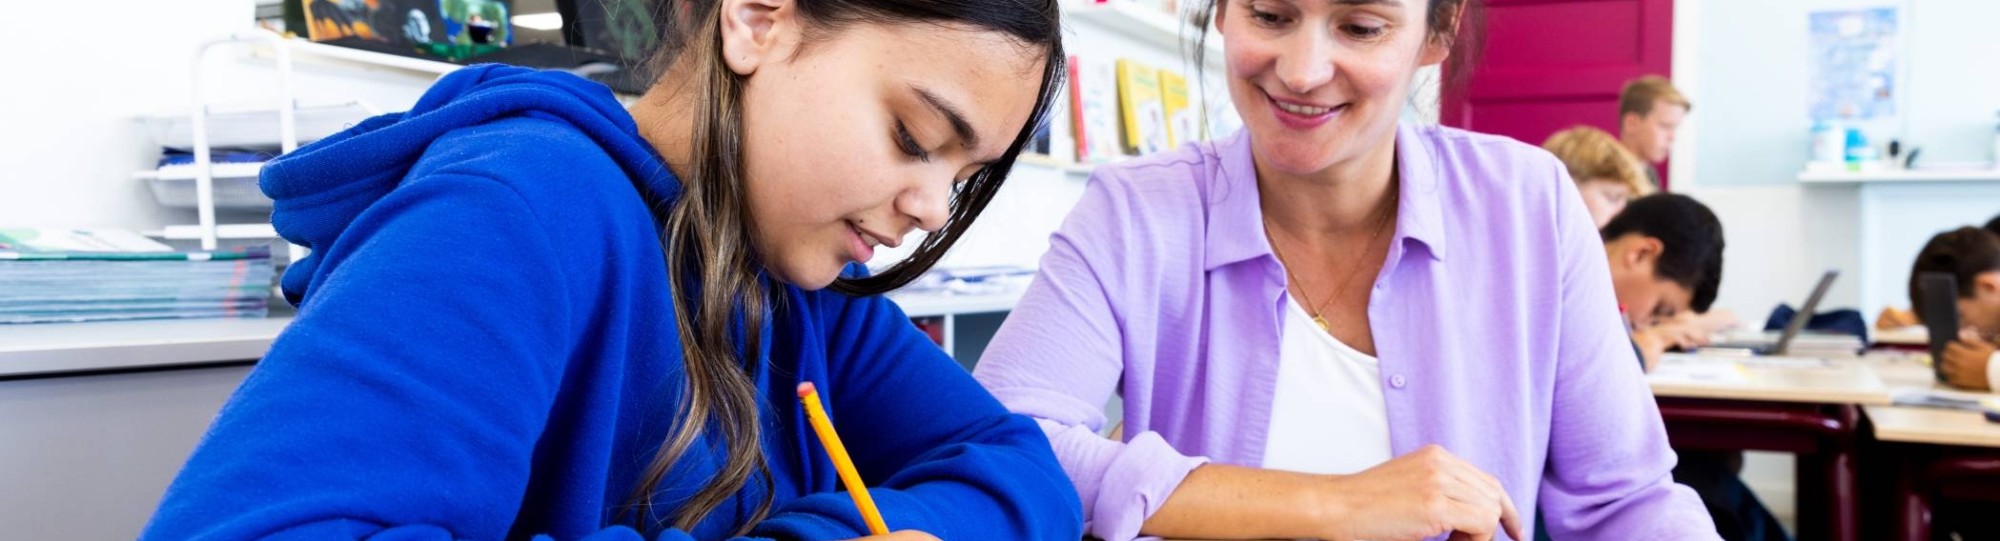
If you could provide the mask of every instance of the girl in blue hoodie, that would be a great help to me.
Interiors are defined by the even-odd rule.
[[[604,87],[570,75],[497,66],[468,67],[442,79],[408,112],[377,117],[269,164],[261,177],[279,233],[313,252],[288,270],[282,284],[299,315],[227,404],[170,489],[143,536],[149,539],[585,539],[855,539],[867,531],[792,392],[802,381],[815,383],[896,539],[1079,539],[1081,504],[1034,422],[1008,413],[879,294],[908,282],[940,258],[991,198],[1049,104],[1063,67],[1054,0],[695,0],[673,2],[653,21],[669,31],[656,61],[659,81],[628,110]],[[918,228],[929,232],[909,259],[871,277],[858,264]]]

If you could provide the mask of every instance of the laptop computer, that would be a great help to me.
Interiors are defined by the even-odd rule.
[[[1772,356],[1783,355],[1787,352],[1791,344],[1803,330],[1807,323],[1815,313],[1818,306],[1838,276],[1838,270],[1828,270],[1821,277],[1809,296],[1792,317],[1774,342],[1757,341],[1717,343],[1700,349],[1705,351],[1713,349],[1738,350],[1747,350],[1750,354]]]

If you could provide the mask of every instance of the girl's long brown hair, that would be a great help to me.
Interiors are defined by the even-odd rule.
[[[720,450],[725,458],[719,469],[672,515],[672,527],[689,531],[755,478],[764,485],[762,500],[735,532],[742,536],[769,513],[772,490],[767,461],[762,452],[755,375],[762,354],[757,336],[771,307],[771,284],[754,261],[745,197],[741,90],[745,81],[722,63],[719,0],[663,0],[653,20],[666,34],[647,67],[652,73],[669,73],[684,90],[695,93],[691,160],[678,174],[684,190],[675,201],[654,201],[675,305],[675,319],[684,354],[685,384],[672,429],[629,496],[628,506],[642,531],[653,531],[653,496],[675,463],[698,445]],[[1001,158],[974,175],[955,193],[943,229],[926,237],[909,258],[872,276],[837,280],[830,289],[850,295],[880,294],[910,282],[934,265],[961,236],[992,198],[1036,127],[1043,124],[1065,69],[1055,0],[793,0],[808,30],[807,45],[853,24],[955,23],[1008,35],[1028,49],[1046,52],[1034,111]]]

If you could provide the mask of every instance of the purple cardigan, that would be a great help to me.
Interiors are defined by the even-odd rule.
[[[1369,305],[1395,455],[1436,443],[1497,477],[1525,514],[1538,507],[1557,539],[1715,539],[1714,528],[1696,494],[1670,479],[1675,458],[1615,305],[1602,244],[1564,168],[1550,154],[1512,139],[1406,123],[1396,133],[1401,196],[1395,234]],[[1248,134],[1239,135],[1096,170],[1084,197],[1053,237],[1038,276],[983,355],[974,376],[1012,410],[1038,419],[1082,497],[1088,532],[1111,541],[1130,540],[1191,470],[1208,461],[1258,467],[1267,441],[1287,280],[1264,235]],[[1103,407],[1114,392],[1124,397],[1124,442],[1102,438]]]

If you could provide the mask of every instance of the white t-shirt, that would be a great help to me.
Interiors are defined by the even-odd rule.
[[[1263,468],[1322,474],[1347,474],[1361,471],[1392,459],[1386,412],[1378,360],[1343,344],[1313,322],[1310,315],[1295,301],[1288,301],[1281,337],[1280,365],[1263,462]]]

